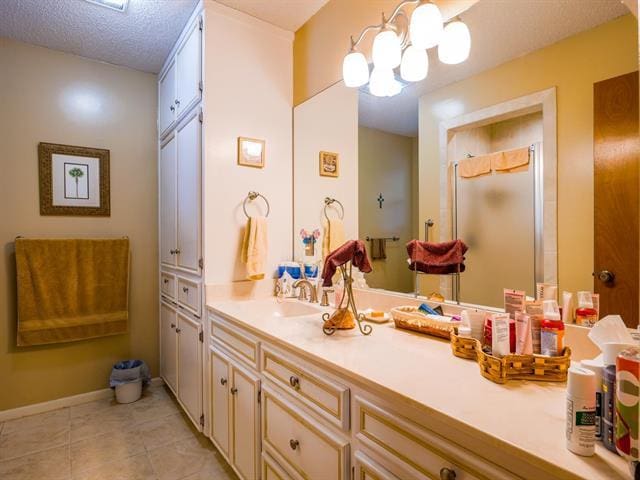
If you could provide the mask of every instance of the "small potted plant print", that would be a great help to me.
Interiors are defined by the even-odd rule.
[[[300,236],[305,247],[305,256],[314,256],[315,252],[315,244],[320,235],[320,230],[316,229],[311,232],[306,231],[305,229],[301,229]]]
[[[70,169],[68,173],[71,177],[75,179],[76,189],[76,193],[75,198],[79,198],[79,179],[84,176],[84,174],[83,170],[77,167],[73,167],[75,168]]]

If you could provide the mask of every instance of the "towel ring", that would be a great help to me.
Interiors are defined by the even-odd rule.
[[[330,220],[328,215],[327,208],[336,202],[340,207],[341,212],[340,210],[339,216],[340,220],[344,220],[344,208],[342,204],[339,200],[333,198],[327,197],[324,200],[325,205],[324,210],[324,215],[328,222]]]
[[[254,191],[250,191],[247,196],[243,202],[243,210],[248,219],[250,217],[246,209],[247,203],[247,202],[252,201],[259,197],[263,199],[267,207],[267,211],[265,217],[268,217],[270,213],[270,206],[269,202],[266,197],[259,193]]]

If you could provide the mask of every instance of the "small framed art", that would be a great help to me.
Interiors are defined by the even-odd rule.
[[[265,141],[262,140],[244,137],[238,137],[238,165],[256,168],[264,168],[265,160]]]
[[[333,177],[339,177],[339,154],[331,152],[321,151],[319,155],[319,170],[320,176]]]
[[[110,175],[109,168],[110,154],[109,150],[85,147],[46,143],[39,143],[38,148],[39,174],[40,215],[103,216],[110,216]]]

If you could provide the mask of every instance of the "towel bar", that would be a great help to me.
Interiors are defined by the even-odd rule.
[[[365,241],[369,241],[377,239],[391,241],[399,241],[400,239],[400,238],[396,236],[390,237],[371,237],[367,236]]]
[[[270,206],[269,202],[266,197],[258,192],[250,191],[247,195],[243,202],[243,210],[248,219],[250,217],[246,209],[247,202],[252,201],[259,197],[263,199],[267,207],[267,211],[264,217],[268,217],[270,213]]]
[[[324,213],[325,217],[329,222],[329,217],[327,212],[327,208],[333,204],[336,203],[340,206],[341,213],[340,211],[339,215],[340,220],[344,220],[344,207],[340,201],[334,198],[326,197],[325,196],[324,202],[325,206],[324,207]]]

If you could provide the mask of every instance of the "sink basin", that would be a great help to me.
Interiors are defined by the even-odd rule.
[[[286,302],[282,303],[279,303],[272,305],[271,316],[287,318],[288,317],[294,317],[315,314],[322,312],[317,308],[310,305],[298,302]]]
[[[268,317],[287,318],[321,314],[324,310],[314,305],[295,300],[286,300],[282,302],[278,303],[274,297],[269,299],[253,300],[245,302],[241,302],[235,303],[234,307],[240,310],[243,315],[250,316]]]

